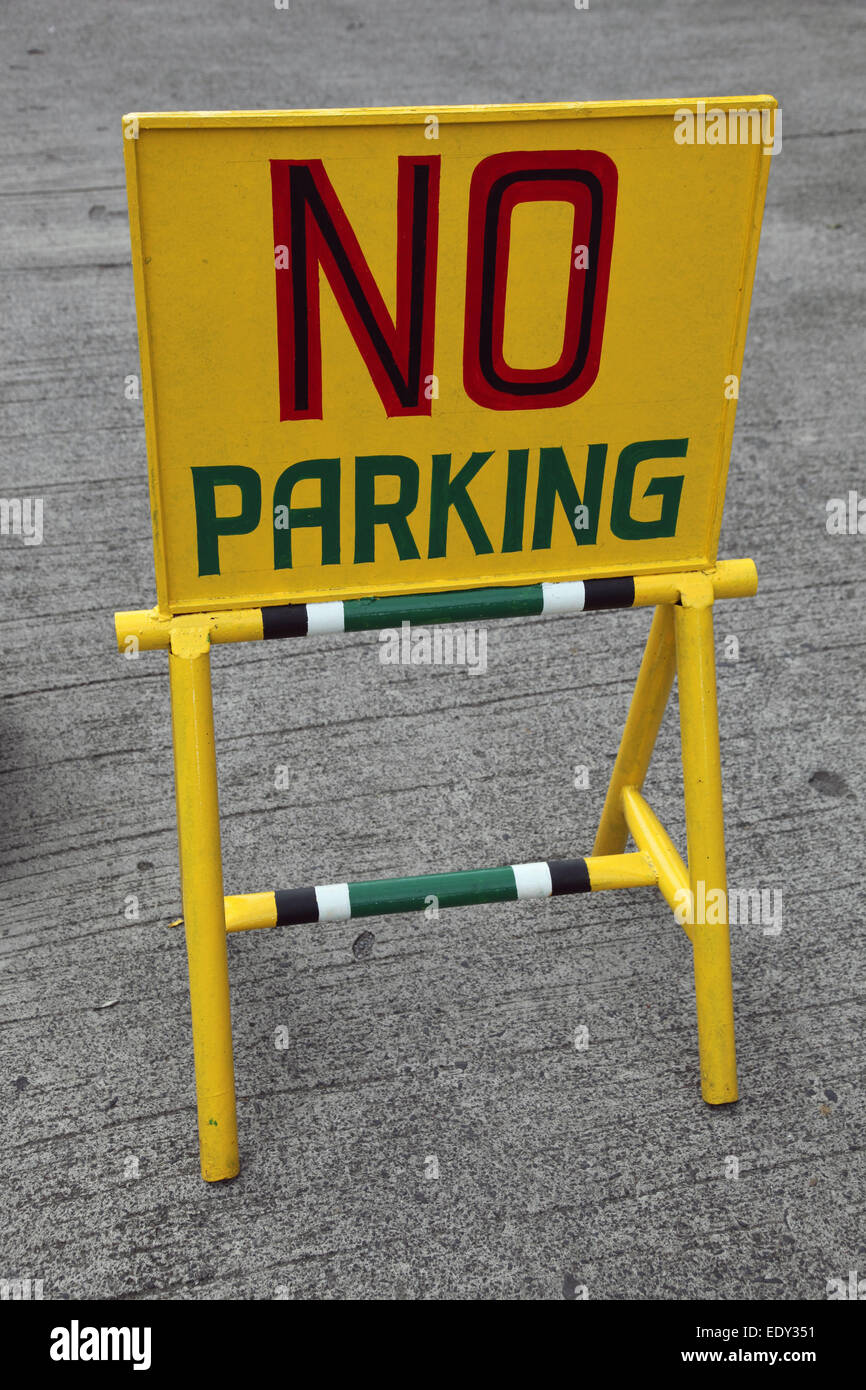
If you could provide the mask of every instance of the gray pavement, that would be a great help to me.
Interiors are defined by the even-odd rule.
[[[631,3],[595,0],[581,13],[567,0],[293,0],[287,13],[267,2],[48,1],[3,11],[0,225],[0,494],[45,498],[44,544],[1,538],[2,1107],[0,1278],[41,1278],[45,1298],[475,1298],[538,1299],[825,1298],[828,1279],[865,1269],[862,1072],[865,536],[828,536],[825,501],[866,487],[862,420],[866,263],[862,214],[866,11],[857,3]],[[784,105],[784,146],[771,171],[720,554],[754,556],[762,579],[758,598],[719,606],[719,683],[730,882],[783,889],[782,933],[735,932],[734,965],[742,1100],[716,1112],[700,1101],[689,946],[655,891],[452,911],[433,924],[405,917],[260,933],[229,944],[243,1169],[235,1183],[207,1187],[198,1176],[191,1044],[179,896],[165,655],[127,662],[113,652],[113,610],[150,605],[154,594],[141,408],[122,389],[138,365],[119,122],[123,111],[774,93]],[[488,673],[380,666],[375,635],[220,649],[214,659],[226,884],[233,892],[589,852],[649,618],[636,612],[581,619],[514,620],[491,628]],[[670,709],[650,777],[653,802],[684,844],[676,717]],[[292,765],[291,791],[275,790],[274,768]],[[573,788],[574,764],[589,765],[589,788]],[[724,636],[739,638],[739,661],[724,660]]]

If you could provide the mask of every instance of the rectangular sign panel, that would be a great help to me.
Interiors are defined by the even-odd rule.
[[[761,95],[720,100],[394,110],[136,115],[124,121],[159,607],[169,613],[701,568],[715,561],[761,214],[774,135],[775,101]]]

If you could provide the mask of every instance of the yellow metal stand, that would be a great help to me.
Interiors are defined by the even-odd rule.
[[[661,604],[655,610],[634,693],[606,798],[593,850],[596,855],[621,853],[625,847],[629,833],[623,801],[623,791],[630,786],[638,790],[642,787],[672,686],[675,664],[674,616],[672,604]]]
[[[621,853],[630,832],[639,849],[648,855],[657,872],[659,888],[671,908],[683,907],[690,889],[692,905],[713,901],[715,923],[683,922],[693,948],[702,1096],[710,1104],[724,1104],[738,1099],[723,817],[712,611],[715,589],[706,574],[680,576],[680,602],[656,609],[595,842],[593,854]],[[677,673],[688,853],[688,870],[652,809],[640,794],[673,680],[674,667]]]
[[[693,948],[702,1095],[713,1106],[737,1100],[737,1087],[712,612],[715,599],[754,594],[758,578],[751,560],[724,562],[712,570],[635,579],[633,606],[655,606],[654,616],[591,857],[581,861],[584,880],[561,891],[588,891],[655,884],[677,915]],[[168,617],[150,613],[117,614],[118,645],[134,640],[144,647],[169,647],[179,850],[188,958],[202,1176],[210,1182],[234,1177],[239,1170],[226,935],[230,932],[279,925],[280,915],[274,892],[224,897],[210,666],[211,643],[262,639],[262,610]],[[687,867],[641,791],[676,672],[678,685],[688,853]],[[479,882],[501,885],[465,901],[501,901],[502,869],[478,872]],[[713,920],[678,911],[682,905],[714,903]],[[379,884],[356,885],[354,891],[400,887],[404,897],[411,880],[384,880]],[[409,910],[410,899],[383,896],[384,910]],[[536,888],[510,896],[537,896],[537,864],[524,866]],[[294,890],[308,893],[311,912],[321,890]],[[630,834],[639,853],[623,853]],[[342,885],[351,917],[350,886]],[[460,873],[439,879],[466,879]]]
[[[712,900],[713,890],[721,890],[721,921],[712,925],[696,920],[693,927],[694,963],[702,1094],[710,1105],[735,1101],[738,1096],[736,1066],[722,797],[712,616],[713,591],[705,576],[696,575],[682,588],[681,603],[675,611],[677,669],[690,888],[695,905],[699,900],[699,883],[705,886],[700,901]]]
[[[204,1180],[217,1181],[237,1176],[239,1167],[225,916],[211,686],[209,633],[205,627],[178,626],[172,634],[169,657],[179,849],[188,961],[197,1098],[201,1170]]]

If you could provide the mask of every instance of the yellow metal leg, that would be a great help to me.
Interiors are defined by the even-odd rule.
[[[622,789],[630,785],[639,791],[644,781],[672,685],[675,665],[675,644],[673,610],[671,604],[661,604],[655,611],[595,841],[593,855],[600,856],[622,854],[629,834],[622,805]]]
[[[687,831],[689,879],[696,919],[693,928],[694,967],[703,1100],[715,1105],[737,1100],[737,1084],[723,816],[712,613],[713,587],[705,577],[697,574],[682,591],[681,606],[675,609],[676,654]],[[702,915],[717,919],[709,923],[699,920]]]
[[[184,913],[188,958],[202,1177],[209,1182],[236,1177],[239,1167],[227,955],[208,633],[206,627],[175,630],[169,656],[178,830]]]

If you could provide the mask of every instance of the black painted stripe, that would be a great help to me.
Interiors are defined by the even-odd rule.
[[[553,896],[578,892],[591,892],[590,878],[585,859],[581,858],[555,861],[547,861],[550,873]]]
[[[307,606],[302,603],[261,608],[264,640],[308,635]]]
[[[276,904],[277,920],[276,925],[298,925],[318,922],[318,907],[315,889],[312,886],[287,890],[276,890],[274,895]]]
[[[635,585],[633,577],[590,579],[585,581],[585,596],[584,611],[594,611],[618,608],[633,607],[635,597]]]

